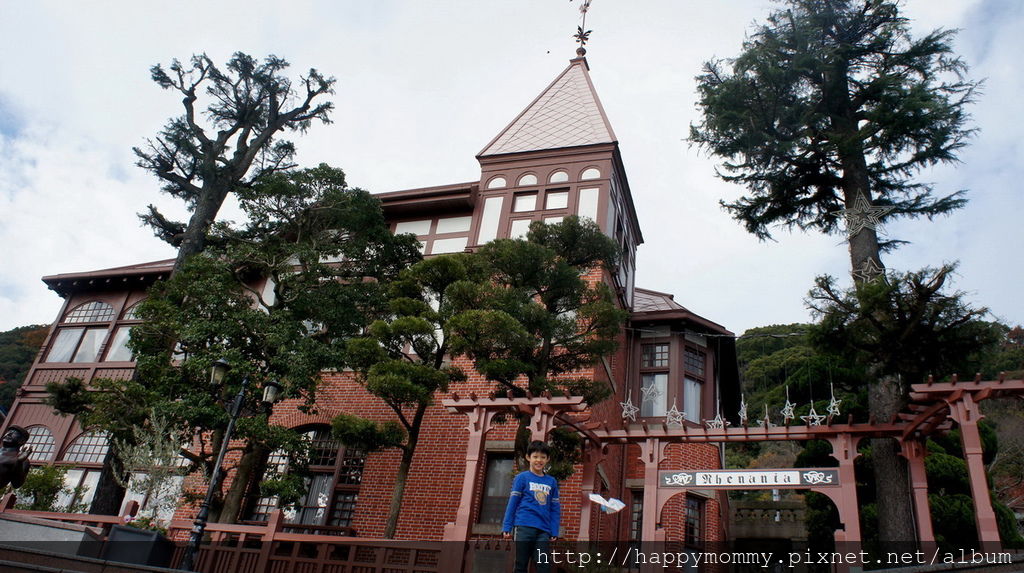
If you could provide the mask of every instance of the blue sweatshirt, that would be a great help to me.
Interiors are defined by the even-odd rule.
[[[530,471],[524,471],[517,475],[513,484],[503,523],[503,532],[510,532],[514,526],[528,526],[546,531],[553,537],[558,537],[560,528],[560,513],[559,490],[557,480],[549,475],[538,476]]]

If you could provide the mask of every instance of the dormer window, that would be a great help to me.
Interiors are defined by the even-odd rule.
[[[568,182],[569,178],[567,172],[563,170],[559,170],[552,173],[549,177],[548,183],[559,183]]]
[[[518,184],[519,187],[526,186],[530,186],[537,185],[538,181],[536,175],[532,174],[525,174],[520,177]]]

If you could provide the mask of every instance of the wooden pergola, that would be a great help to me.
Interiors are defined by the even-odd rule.
[[[669,500],[687,489],[661,487],[659,472],[668,444],[817,440],[829,441],[838,464],[839,487],[802,487],[828,495],[839,511],[842,528],[836,531],[836,542],[860,542],[861,538],[854,467],[859,441],[865,438],[890,438],[898,440],[909,467],[916,530],[920,545],[935,544],[928,503],[925,467],[925,440],[932,435],[949,431],[955,424],[959,429],[975,510],[978,540],[986,550],[1000,547],[1000,540],[982,459],[982,445],[977,423],[983,417],[977,404],[984,399],[1009,396],[1024,397],[1024,379],[961,380],[954,374],[949,382],[935,383],[931,378],[925,383],[912,385],[907,406],[891,420],[854,423],[851,418],[840,424],[829,418],[822,425],[733,427],[713,429],[683,425],[637,424],[618,429],[606,422],[571,423],[563,414],[584,412],[588,407],[581,396],[528,395],[520,398],[453,396],[442,403],[450,412],[461,412],[469,417],[466,463],[460,506],[456,521],[445,526],[444,540],[468,542],[473,494],[477,489],[486,434],[492,428],[494,416],[502,412],[515,412],[529,416],[533,439],[546,439],[548,432],[561,422],[570,424],[588,439],[583,463],[581,495],[585,501],[597,486],[597,470],[610,444],[637,444],[644,467],[643,532],[652,532],[647,541],[665,541],[665,530],[659,526],[661,512]],[[590,511],[581,514],[579,541],[589,541]]]

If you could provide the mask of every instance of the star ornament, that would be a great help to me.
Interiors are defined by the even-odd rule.
[[[854,207],[840,211],[845,217],[848,236],[852,238],[866,228],[875,229],[881,224],[881,218],[893,210],[894,206],[878,206],[872,205],[864,194],[858,194],[854,201]]]
[[[757,423],[763,428],[768,428],[775,427],[775,424],[770,421],[770,418],[767,404],[765,404],[765,408],[764,417]]]
[[[619,402],[622,409],[622,416],[624,420],[636,421],[636,416],[639,410],[639,408],[633,405],[630,393],[625,402]]]
[[[662,394],[661,390],[653,383],[649,385],[642,388],[642,403],[646,403],[649,402],[654,403]]]
[[[804,421],[807,426],[820,426],[822,422],[827,416],[817,414],[813,405],[813,403],[807,415],[799,417]]]
[[[666,412],[666,426],[676,426],[681,427],[683,424],[683,414],[678,410],[675,402],[674,401],[672,408]]]
[[[829,417],[835,417],[840,415],[840,411],[839,407],[842,401],[835,398],[834,391],[830,383],[830,390],[832,390],[831,398],[826,410]]]
[[[863,282],[868,282],[883,274],[885,269],[881,266],[873,259],[869,258],[862,266],[852,271],[851,272],[851,276],[856,280]]]
[[[748,416],[747,409],[747,405],[745,401],[745,397],[741,394],[741,402],[740,407],[738,413],[740,424],[744,426],[747,424]]]
[[[731,425],[729,421],[723,419],[719,412],[714,419],[706,421],[705,422],[707,429],[714,430],[721,430]]]
[[[788,424],[795,416],[794,409],[795,405],[790,401],[789,396],[788,385],[786,391],[786,401],[781,411],[783,418],[784,424]]]

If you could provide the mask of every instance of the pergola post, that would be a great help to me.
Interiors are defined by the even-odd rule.
[[[841,536],[837,533],[837,541],[842,537],[843,542],[862,542],[859,518],[859,509],[856,491],[856,480],[854,466],[854,461],[859,454],[856,448],[856,442],[851,434],[843,433],[829,438],[832,448],[832,455],[839,463],[838,472],[841,486],[836,495],[829,495],[837,507],[844,529]]]
[[[461,542],[449,544],[450,550],[445,552],[443,570],[457,573],[463,570],[464,543],[469,539],[470,521],[480,468],[481,461],[484,455],[485,437],[493,425],[495,411],[479,405],[465,412],[469,418],[465,470],[456,520],[445,525],[443,539],[447,542]]]
[[[590,530],[594,506],[589,499],[590,494],[595,492],[598,477],[597,470],[598,465],[605,457],[602,446],[588,445],[584,453],[581,488],[581,509],[578,541],[585,542],[590,541]]]
[[[901,440],[902,453],[907,461],[909,469],[918,542],[922,547],[926,545],[933,545],[935,541],[928,499],[928,487],[925,464],[926,449],[923,441],[912,439]]]
[[[971,394],[963,393],[949,402],[950,415],[960,427],[962,446],[967,467],[974,507],[979,544],[983,550],[998,550],[1001,544],[996,518],[991,502],[983,460],[983,453],[980,435],[977,425],[982,416]]]
[[[659,477],[659,466],[663,459],[668,443],[656,438],[649,438],[639,444],[641,451],[640,459],[644,464],[644,486],[641,537],[645,552],[651,554],[657,551],[655,543],[663,538],[658,531],[658,524],[660,520]],[[661,570],[661,565],[644,563],[641,567],[641,573],[649,573]]]

